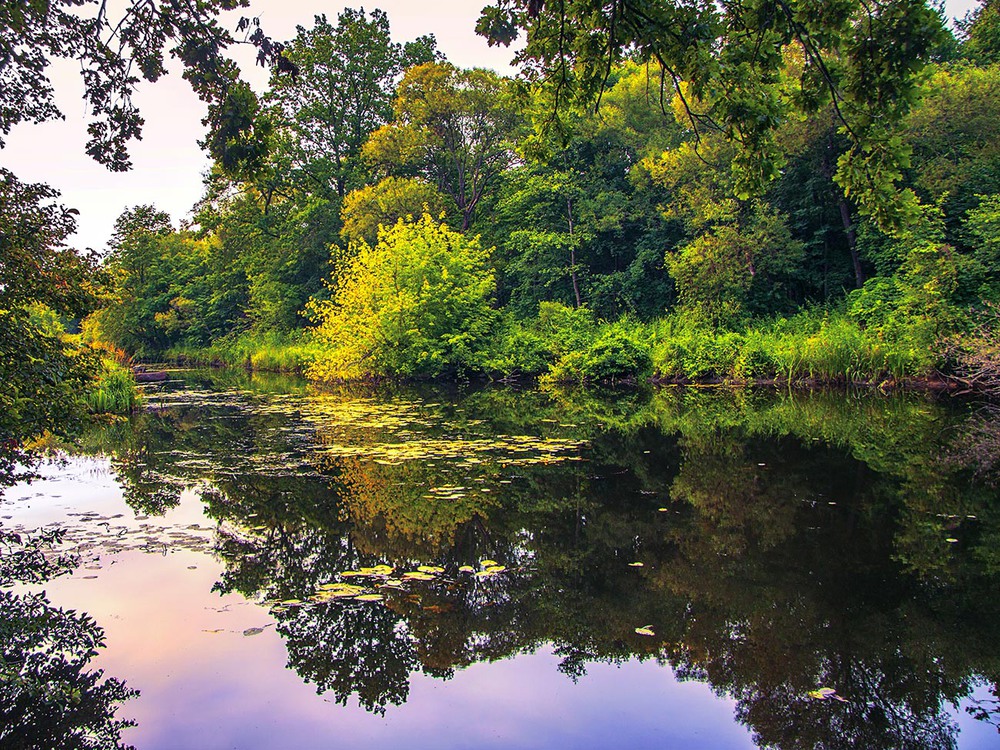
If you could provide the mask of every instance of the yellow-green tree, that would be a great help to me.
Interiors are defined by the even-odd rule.
[[[455,209],[454,203],[431,184],[419,178],[388,177],[375,184],[354,190],[345,197],[341,210],[342,229],[340,235],[347,245],[362,240],[370,244],[376,243],[379,226],[392,226],[400,219],[409,216],[418,216],[424,211],[438,217]]]
[[[328,347],[309,370],[310,377],[322,380],[343,380],[386,375],[435,376],[468,368],[492,326],[494,315],[491,304],[495,278],[488,261],[489,252],[476,239],[463,236],[425,214],[419,219],[401,219],[393,227],[380,231],[378,243],[373,247],[362,241],[356,245],[354,257],[332,286],[332,300],[314,300],[309,304],[317,338]]]

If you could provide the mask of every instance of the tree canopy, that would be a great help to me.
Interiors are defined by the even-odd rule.
[[[732,161],[738,194],[756,193],[778,176],[784,159],[774,136],[779,125],[800,114],[812,114],[831,104],[851,145],[838,161],[837,182],[866,210],[887,226],[897,226],[912,215],[912,196],[895,190],[907,155],[898,137],[898,124],[914,102],[921,71],[946,36],[940,16],[922,0],[843,0],[833,3],[810,0],[756,0],[734,3],[699,2],[571,0],[551,4],[540,0],[498,0],[484,10],[476,29],[494,44],[510,44],[521,29],[527,32],[527,43],[516,57],[528,77],[549,89],[555,106],[598,102],[616,65],[629,58],[651,61],[662,73],[663,86],[679,97],[696,143],[706,134],[716,132],[740,146]]]

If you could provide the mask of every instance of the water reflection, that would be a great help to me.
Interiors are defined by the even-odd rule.
[[[110,750],[123,747],[120,734],[134,722],[115,716],[119,705],[139,694],[116,678],[105,677],[102,670],[89,668],[89,663],[103,644],[103,630],[87,615],[54,607],[44,593],[24,591],[23,584],[41,584],[72,569],[73,562],[55,553],[59,535],[50,533],[29,537],[0,528],[0,748],[68,750]]]
[[[148,515],[175,505],[182,489],[196,487],[217,527],[213,543],[226,568],[215,589],[269,603],[287,648],[289,666],[319,691],[379,713],[406,701],[413,673],[449,678],[455,670],[552,645],[565,675],[579,680],[593,664],[653,659],[736,700],[736,715],[763,748],[946,748],[956,746],[957,728],[948,708],[983,682],[995,692],[1000,676],[1000,603],[997,599],[1000,514],[989,447],[997,431],[989,414],[966,417],[918,395],[736,393],[671,389],[609,393],[475,389],[452,393],[387,387],[319,392],[199,376],[191,377],[184,391],[158,395],[158,408],[90,437],[90,448],[108,450],[131,507]],[[338,582],[361,585],[372,601],[326,596]],[[383,564],[393,567],[392,574],[345,578],[342,573]],[[983,699],[976,718],[996,723],[997,703]],[[442,569],[425,579],[402,577],[422,565]],[[497,561],[505,570],[484,576],[483,560]],[[809,697],[823,686],[843,700]]]

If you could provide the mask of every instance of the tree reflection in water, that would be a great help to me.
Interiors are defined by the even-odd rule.
[[[0,747],[55,750],[109,750],[123,747],[120,733],[134,722],[116,717],[117,706],[139,694],[117,679],[104,676],[102,670],[87,669],[90,661],[103,645],[103,630],[85,614],[54,607],[43,593],[17,593],[11,588],[17,584],[39,584],[71,570],[73,561],[53,556],[52,547],[58,540],[58,535],[50,533],[28,537],[0,528]]]
[[[237,400],[219,407],[182,406],[141,417],[131,440],[145,444],[141,468],[131,450],[113,459],[120,478],[157,476],[165,486],[208,485],[201,498],[220,526],[215,546],[227,569],[217,588],[272,602],[305,601],[274,609],[292,668],[319,690],[380,713],[407,700],[410,676],[418,672],[446,678],[462,667],[552,645],[569,677],[580,679],[590,663],[654,659],[737,700],[737,716],[761,746],[785,748],[950,748],[958,731],[948,709],[982,682],[995,688],[1000,678],[1000,602],[997,597],[1000,510],[995,489],[959,448],[969,431],[985,429],[923,396],[903,395],[733,393],[677,390],[607,394],[496,390],[454,394],[375,390]],[[382,590],[385,600],[310,602],[309,597],[344,571],[383,563],[405,571],[427,562],[445,568],[435,579]],[[507,565],[505,572],[483,580],[458,570],[488,557]],[[146,509],[170,493],[164,486],[144,489],[131,501]],[[984,721],[996,721],[996,706],[985,699],[975,709]],[[819,687],[833,688],[844,701],[809,697]],[[635,633],[648,623],[655,636]]]

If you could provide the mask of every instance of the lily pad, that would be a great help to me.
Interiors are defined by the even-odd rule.
[[[407,572],[402,575],[403,579],[412,580],[426,581],[430,581],[435,579],[434,575],[422,572]]]

